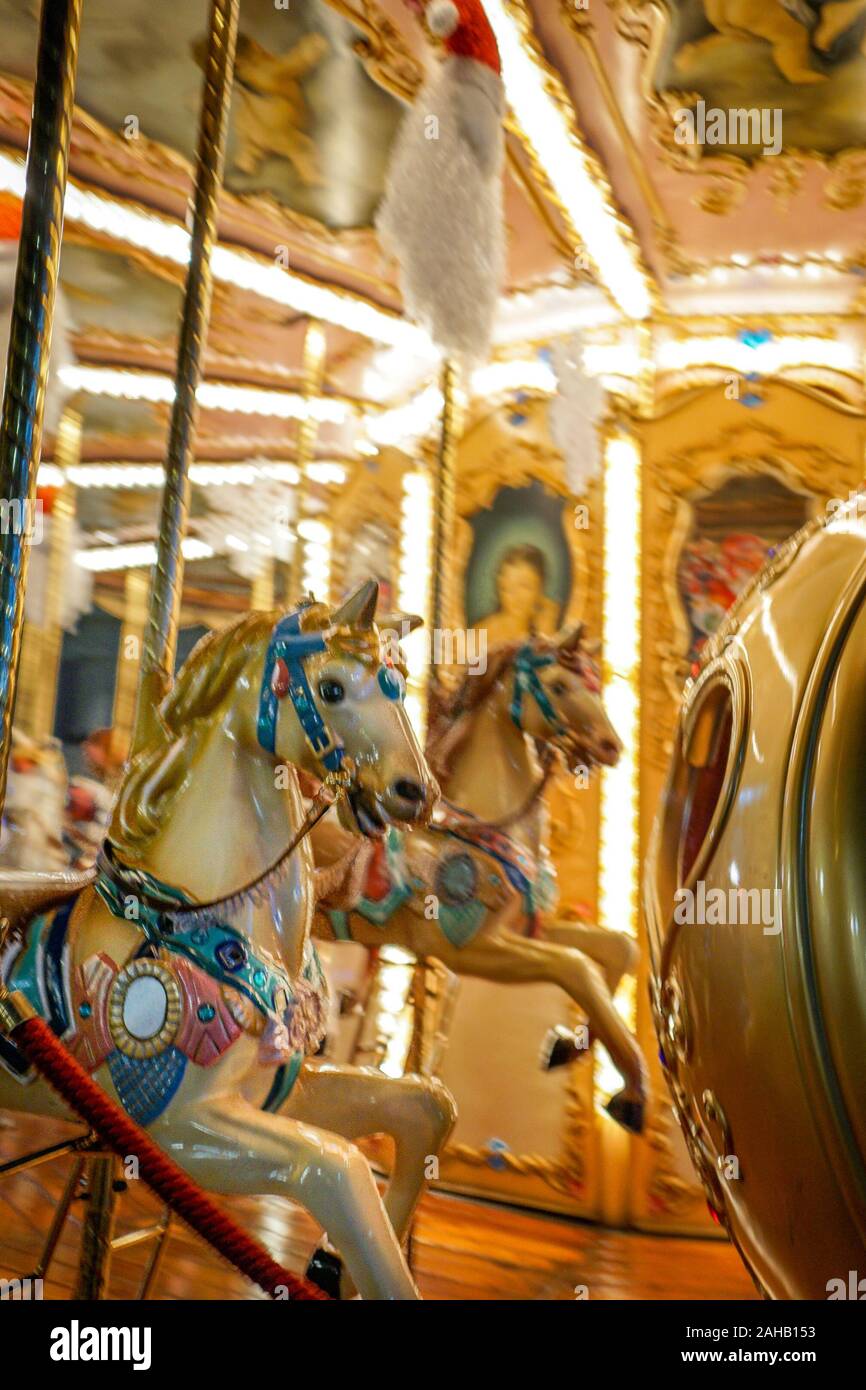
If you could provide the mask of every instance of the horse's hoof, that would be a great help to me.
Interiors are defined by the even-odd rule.
[[[575,1033],[564,1025],[556,1025],[549,1030],[542,1045],[541,1056],[541,1066],[543,1070],[552,1070],[585,1059],[589,1054],[589,1046],[579,1046]]]
[[[317,1286],[331,1298],[338,1301],[341,1297],[340,1288],[343,1263],[339,1256],[319,1246],[314,1252],[310,1260],[305,1273],[306,1279]]]
[[[626,1099],[621,1092],[611,1098],[605,1107],[608,1114],[618,1123],[629,1132],[639,1134],[643,1133],[645,1106],[643,1102]]]

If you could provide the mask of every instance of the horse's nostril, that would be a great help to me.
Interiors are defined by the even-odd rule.
[[[398,779],[393,785],[392,789],[395,795],[407,802],[417,804],[423,801],[425,796],[424,789],[416,782],[410,779]]]

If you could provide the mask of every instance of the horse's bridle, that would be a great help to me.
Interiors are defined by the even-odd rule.
[[[301,624],[304,607],[278,621],[271,633],[264,664],[257,720],[257,737],[262,748],[269,753],[275,753],[276,731],[279,702],[285,695],[289,696],[308,744],[327,772],[340,773],[345,757],[343,742],[328,728],[315,702],[303,664],[308,657],[326,651],[336,629],[303,632]]]
[[[538,670],[556,663],[556,655],[550,652],[536,652],[530,642],[518,649],[513,664],[514,677],[510,710],[512,721],[522,731],[522,713],[524,696],[530,695],[534,700],[546,722],[558,738],[567,733],[567,728],[558,717],[547,693],[538,675]]]

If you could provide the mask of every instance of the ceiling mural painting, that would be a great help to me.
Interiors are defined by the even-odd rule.
[[[710,176],[712,181],[696,195],[696,203],[705,213],[728,215],[746,204],[749,176],[762,169],[772,196],[783,205],[805,188],[810,165],[820,172],[821,199],[827,208],[844,211],[859,207],[865,194],[866,126],[861,105],[866,68],[866,0],[772,0],[757,6],[746,0],[607,0],[616,10],[621,32],[646,50],[642,81],[655,139],[667,163],[679,172]]]
[[[248,0],[243,6],[224,185],[240,197],[264,197],[334,230],[369,227],[382,190],[388,152],[401,115],[402,103],[369,76],[354,47],[362,38],[361,30],[320,0],[283,8],[268,0]],[[186,5],[155,6],[146,0],[132,0],[121,7],[112,0],[89,0],[82,36],[77,85],[78,104],[109,130],[133,142],[140,134],[193,161],[201,83],[200,61],[204,42],[203,7]],[[21,23],[19,0],[0,0],[0,28],[4,34],[3,68],[12,75],[32,81],[38,5],[28,4],[30,23]],[[341,118],[349,105],[353,121]]]

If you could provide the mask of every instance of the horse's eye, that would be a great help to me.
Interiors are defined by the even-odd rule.
[[[565,683],[561,681],[556,681],[551,687],[552,694],[559,696],[564,695],[567,691],[567,687]]]
[[[334,704],[341,702],[345,697],[345,690],[341,682],[337,680],[327,678],[320,681],[318,688],[320,697],[325,703]]]

